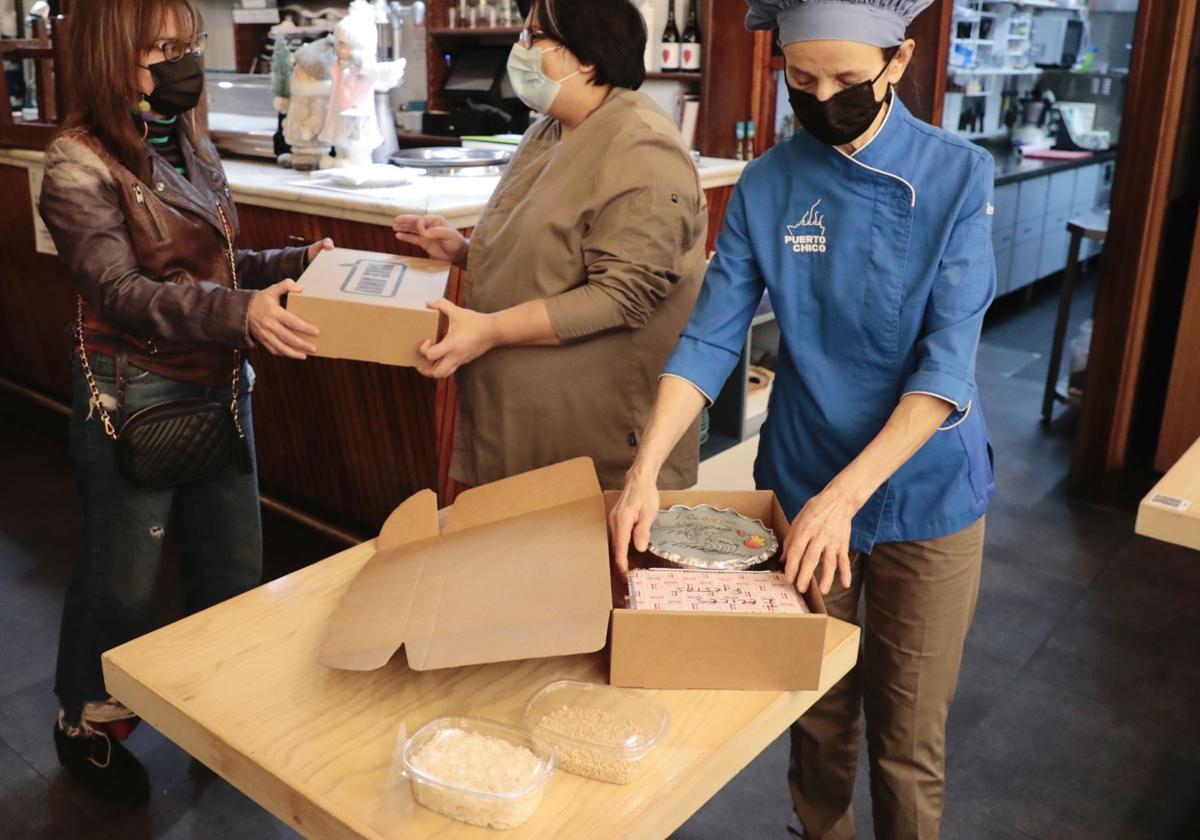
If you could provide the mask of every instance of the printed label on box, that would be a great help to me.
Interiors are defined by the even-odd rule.
[[[407,270],[407,264],[360,259],[352,263],[342,264],[350,270],[340,287],[343,292],[379,298],[388,298],[395,297],[399,290],[403,278]]]
[[[1149,499],[1148,503],[1153,505],[1170,509],[1180,513],[1184,512],[1189,509],[1191,504],[1190,500],[1182,499],[1162,494],[1155,494]]]

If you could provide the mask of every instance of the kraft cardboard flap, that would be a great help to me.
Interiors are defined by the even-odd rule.
[[[452,510],[445,534],[436,535],[436,510],[427,495],[419,494],[397,510],[383,527],[377,551],[351,585],[329,625],[319,661],[330,667],[361,671],[381,667],[403,645],[411,668],[423,670],[500,661],[593,652],[604,647],[611,607],[608,566],[608,544],[603,500],[592,462],[584,458],[472,490],[466,504]]]
[[[464,491],[456,500],[445,529],[446,533],[467,529],[506,518],[549,509],[585,498],[601,498],[602,494],[592,458],[581,457],[477,487]]]
[[[613,651],[610,680],[613,685],[625,687],[671,689],[734,689],[781,690],[814,689],[819,686],[829,618],[822,615],[784,615],[618,610],[613,611]]]

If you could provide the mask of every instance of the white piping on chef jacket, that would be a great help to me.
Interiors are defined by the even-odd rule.
[[[690,385],[705,398],[708,406],[711,407],[716,401],[695,383],[685,377],[672,373],[664,373],[659,376],[660,380],[668,377],[680,380]]]
[[[911,183],[902,177],[893,173],[870,166],[857,160],[854,155],[868,147],[883,130],[890,118],[893,107],[889,105],[884,122],[868,142],[851,154],[847,153],[838,146],[833,146],[837,151],[853,163],[870,171],[890,177],[901,182],[911,191],[911,207],[915,207],[917,196],[915,188]],[[894,88],[890,88],[893,100],[895,97]]]
[[[951,404],[955,411],[962,411],[963,413],[959,419],[950,425],[946,426],[945,425],[939,426],[938,431],[944,431],[952,429],[958,426],[966,419],[969,414],[973,404],[973,399],[968,401],[965,408],[960,409],[954,401],[942,395],[926,391],[909,391],[902,395],[902,397],[911,394],[920,394],[935,397]]]

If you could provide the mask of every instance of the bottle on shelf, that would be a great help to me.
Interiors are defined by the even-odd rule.
[[[756,123],[753,121],[748,121],[746,125],[746,138],[744,160],[751,161],[755,159],[756,137]]]
[[[655,71],[655,44],[652,35],[656,31],[654,3],[649,0],[641,0],[638,6],[638,10],[642,17],[647,35],[644,57],[644,65],[647,73]]]
[[[698,22],[698,10],[699,0],[690,0],[690,6],[687,24],[682,36],[680,67],[684,71],[699,72],[702,68],[701,64],[702,44],[701,34]]]
[[[745,159],[746,122],[738,121],[735,127],[735,159],[741,161]]]
[[[663,31],[660,43],[660,69],[665,72],[671,72],[681,70],[681,37],[676,23],[675,10],[675,0],[668,0],[667,23]]]

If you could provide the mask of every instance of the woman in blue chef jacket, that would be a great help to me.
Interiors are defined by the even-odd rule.
[[[802,130],[747,167],[732,198],[696,307],[662,377],[657,401],[612,521],[616,564],[625,571],[629,543],[644,551],[660,500],[654,481],[661,463],[704,405],[712,402],[735,366],[764,288],[773,302],[781,335],[775,385],[755,467],[757,485],[774,491],[793,522],[783,548],[787,576],[803,591],[816,582],[831,615],[856,623],[860,598],[865,599],[864,647],[859,665],[793,727],[790,780],[795,810],[809,838],[850,838],[860,706],[866,714],[875,833],[878,838],[937,837],[944,790],[944,727],[978,590],[987,505],[993,493],[991,453],[973,371],[981,324],[996,287],[990,234],[993,161],[985,151],[913,117],[893,92],[916,47],[904,28],[932,0],[750,0],[749,28],[776,29],[785,55],[790,100]]]

